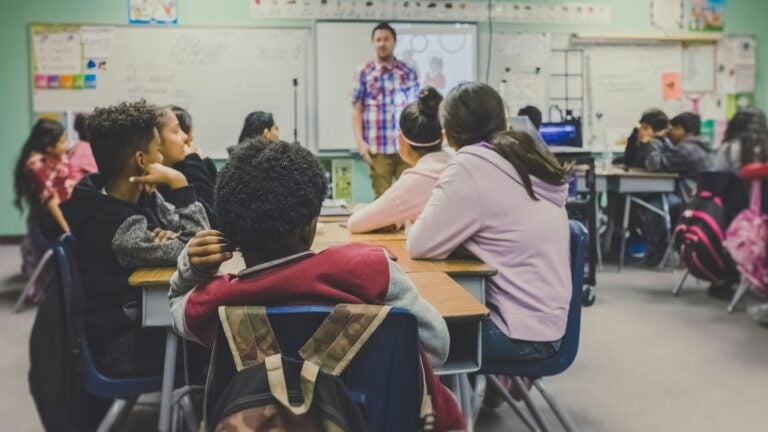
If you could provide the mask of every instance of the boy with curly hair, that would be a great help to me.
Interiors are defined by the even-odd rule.
[[[429,361],[425,366],[428,384],[437,416],[435,430],[462,429],[463,421],[454,400],[434,377],[429,366],[442,364],[447,357],[449,341],[447,325],[435,308],[423,299],[402,269],[387,257],[385,250],[379,246],[355,243],[329,248],[317,253],[310,251],[327,185],[322,168],[311,152],[297,145],[257,138],[240,147],[220,173],[216,187],[215,205],[221,231],[208,230],[198,233],[179,257],[177,271],[171,279],[171,312],[174,330],[184,337],[211,346],[215,334],[218,306],[362,303],[405,307],[415,316],[418,325],[419,340]],[[247,268],[236,274],[216,275],[221,264],[230,259],[235,248],[241,251]]]
[[[111,376],[130,376],[154,373],[162,370],[164,340],[164,329],[145,329],[141,327],[141,290],[129,286],[128,277],[138,267],[172,265],[190,238],[197,232],[209,228],[205,212],[183,174],[162,165],[158,133],[155,127],[155,107],[142,101],[96,109],[87,121],[93,153],[99,172],[85,177],[75,188],[71,199],[62,205],[62,210],[77,241],[76,256],[85,292],[85,332],[99,370]],[[157,185],[167,185],[171,191],[164,198],[154,191]]]

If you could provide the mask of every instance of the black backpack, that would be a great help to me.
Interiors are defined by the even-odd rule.
[[[746,192],[740,179],[729,173],[712,172],[701,174],[697,186],[697,192],[687,206],[674,230],[674,246],[685,266],[693,276],[699,279],[715,282],[737,278],[738,272],[734,263],[723,245],[725,231],[732,220],[746,205]]]
[[[64,292],[61,281],[59,260],[69,259],[70,254],[64,252],[65,242],[73,242],[71,235],[67,240],[64,235],[56,244],[54,251],[55,274],[36,313],[29,342],[30,366],[28,378],[31,393],[45,431],[79,432],[95,430],[111,404],[111,400],[98,398],[87,393],[84,388],[81,364],[79,334],[70,321],[72,315],[68,311],[78,311],[77,301],[72,294]]]

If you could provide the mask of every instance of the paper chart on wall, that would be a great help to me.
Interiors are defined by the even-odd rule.
[[[114,28],[105,26],[83,26],[80,32],[80,36],[83,47],[83,56],[86,58],[100,58],[104,59],[109,57],[111,44],[114,37]]]
[[[34,35],[34,44],[33,42],[36,68],[36,73],[42,75],[76,75],[82,73],[82,51],[80,39],[80,35],[74,31],[64,31],[60,32],[47,32]]]
[[[520,72],[525,73],[541,73],[543,68],[549,63],[551,50],[550,35],[547,33],[505,33],[494,44],[496,48],[496,54],[505,59],[505,68],[514,73]]]
[[[682,90],[685,92],[711,92],[715,90],[715,46],[711,44],[695,44],[683,48]]]
[[[650,9],[651,7],[651,23],[653,27],[664,30],[678,30],[682,29],[683,23],[683,0],[651,0]]]
[[[543,108],[548,106],[548,90],[547,81],[542,74],[528,73],[513,73],[509,74],[505,74],[506,83],[502,86],[501,91],[510,111],[511,115],[516,113],[518,109],[528,105]]]

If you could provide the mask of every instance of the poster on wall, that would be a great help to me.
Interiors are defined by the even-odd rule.
[[[724,31],[725,5],[726,0],[690,0],[688,11],[688,29],[692,31]]]
[[[177,0],[128,0],[129,24],[145,24],[174,25],[178,23],[177,14]]]

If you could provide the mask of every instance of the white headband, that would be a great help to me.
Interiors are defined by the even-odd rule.
[[[414,142],[405,136],[405,134],[401,134],[406,142],[407,142],[411,145],[417,147],[428,147],[440,144],[443,140],[442,136],[440,139],[430,143],[418,143]]]

